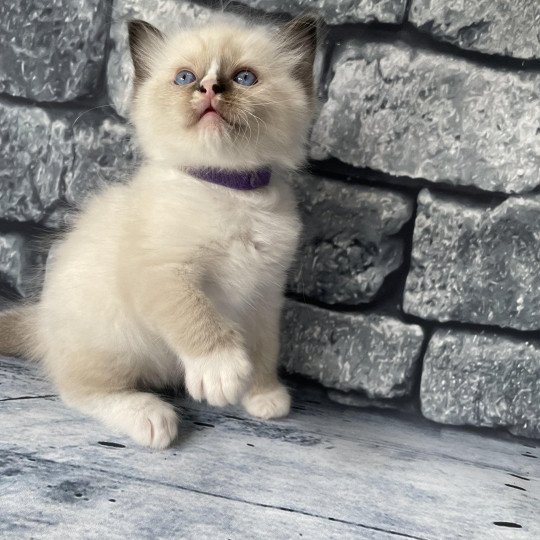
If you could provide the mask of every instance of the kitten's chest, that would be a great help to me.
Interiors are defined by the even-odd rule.
[[[255,208],[249,208],[243,212],[239,212],[229,226],[229,230],[223,241],[222,248],[212,275],[213,293],[220,301],[239,306],[245,304],[249,305],[265,291],[281,287],[296,250],[300,229],[299,221],[294,210],[277,208],[260,212]]]

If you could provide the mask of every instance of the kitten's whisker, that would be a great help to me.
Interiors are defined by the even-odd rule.
[[[107,107],[111,107],[112,109],[112,104],[104,104],[106,105],[102,105],[91,108],[79,114],[74,121],[71,127],[74,127],[78,120],[86,114],[94,110]]]
[[[242,138],[246,140],[248,143],[251,137],[251,128],[245,114],[245,111],[239,110],[237,113],[244,127],[243,131],[242,132]],[[248,128],[249,130],[249,138],[248,135]]]

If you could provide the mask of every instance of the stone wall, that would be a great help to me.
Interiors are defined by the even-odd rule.
[[[289,177],[297,192],[306,230],[296,266],[291,273],[283,333],[283,363],[286,369],[321,382],[334,399],[347,403],[387,406],[419,403],[422,415],[437,422],[508,428],[513,433],[540,438],[540,46],[540,3],[536,0],[248,0],[230,3],[229,10],[285,16],[312,9],[325,20],[325,35],[317,62],[317,82],[322,106],[311,131],[309,171]],[[95,188],[128,175],[137,159],[126,120],[131,70],[127,49],[125,19],[142,17],[155,24],[208,18],[217,2],[169,0],[32,0],[0,5],[0,276],[5,297],[29,296],[40,285],[33,276],[45,259],[44,241],[69,221],[72,210]]]

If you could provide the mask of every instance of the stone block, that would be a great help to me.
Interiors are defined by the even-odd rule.
[[[70,205],[79,206],[90,192],[111,181],[122,181],[131,174],[137,161],[135,146],[131,141],[130,127],[114,118],[92,112],[83,115],[54,113],[39,107],[16,105],[0,101],[0,219],[23,222],[29,221],[55,228],[64,222],[66,209],[61,205],[65,198]]]
[[[26,107],[0,102],[0,217],[7,220],[39,222],[45,218],[62,195],[62,179],[72,163],[72,145],[68,119],[53,116],[46,111],[37,107]]]
[[[289,287],[293,292],[330,304],[353,304],[369,302],[377,294],[387,275],[398,268],[402,264],[403,239],[396,235],[412,215],[413,203],[409,197],[393,191],[349,184],[345,182],[322,179],[306,174],[293,174],[289,179],[296,192],[304,227],[301,247],[289,281]]]
[[[370,168],[397,176],[421,178],[443,183],[472,186],[483,190],[517,193],[530,191],[540,184],[540,126],[537,113],[540,106],[540,78],[536,72],[517,72],[493,69],[470,61],[413,48],[403,43],[374,43],[357,41],[344,46],[333,64],[334,75],[329,87],[328,97],[312,131],[311,157],[319,160],[333,157],[353,166]]]
[[[326,394],[330,400],[343,405],[366,409],[403,411],[405,412],[418,413],[418,409],[412,397],[393,399],[377,399],[369,398],[363,394],[353,391],[344,392],[337,390],[329,389]]]
[[[110,11],[108,0],[24,0],[17,2],[0,2],[0,92],[41,101],[67,101],[97,93],[103,67]]]
[[[430,341],[424,360],[421,384],[421,406],[424,416],[434,421],[447,424],[498,427],[508,428],[514,434],[540,438],[540,343],[505,337],[489,333],[474,334],[470,332],[446,329],[436,331]]]
[[[540,58],[540,2],[533,0],[478,0],[466,2],[462,0],[412,0],[409,11],[408,20],[422,31],[430,34],[437,39],[449,42],[465,49],[526,59]]]
[[[301,13],[310,12],[320,15],[328,25],[333,25],[351,23],[367,23],[375,21],[385,23],[400,23],[404,20],[407,0],[293,0],[274,0],[270,2],[266,0],[239,0],[244,4],[254,8],[269,12],[286,13],[297,15]]]
[[[413,385],[417,362],[420,354],[424,335],[421,326],[404,323],[393,317],[379,314],[356,314],[331,311],[288,300],[283,314],[281,355],[282,363],[288,371],[315,379],[327,387],[345,391],[354,390],[363,392],[373,398],[392,398],[408,395]]]
[[[540,329],[540,197],[511,197],[496,206],[479,205],[448,196],[442,196],[423,190],[419,195],[413,242],[412,259],[404,296],[404,311],[421,317],[441,321],[457,320],[463,322],[487,324],[526,330]]]

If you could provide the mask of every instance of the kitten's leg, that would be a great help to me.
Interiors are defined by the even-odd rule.
[[[254,374],[252,386],[244,397],[242,403],[248,413],[254,416],[266,419],[283,417],[289,413],[291,400],[288,390],[278,379],[279,340],[280,328],[281,302],[276,306],[269,303],[260,307],[251,329],[253,349],[252,356],[254,363]]]
[[[133,390],[107,390],[89,387],[79,387],[77,388],[61,389],[61,396],[66,403],[82,412],[98,419],[115,431],[128,435],[136,442],[142,445],[157,449],[168,447],[175,439],[177,435],[178,418],[173,406],[150,393]]]
[[[184,364],[186,387],[190,395],[197,400],[205,399],[212,405],[224,406],[228,403],[236,403],[244,393],[251,380],[252,368],[241,334],[232,323],[219,314],[211,302],[198,285],[196,277],[186,269],[176,268],[154,268],[144,273],[145,284],[138,299],[138,308],[141,315],[155,332],[161,335]]]
[[[173,442],[177,435],[178,418],[174,407],[153,394],[136,390],[137,382],[144,374],[140,370],[145,368],[131,360],[128,352],[120,357],[113,354],[98,353],[91,349],[57,347],[53,345],[44,358],[45,367],[66,404],[101,421],[116,431],[130,436],[139,444],[153,448],[165,448]]]

